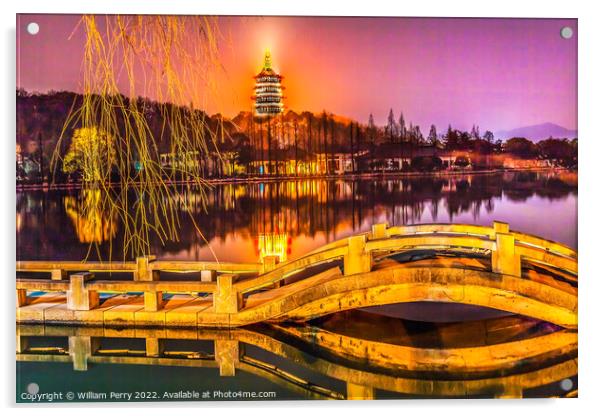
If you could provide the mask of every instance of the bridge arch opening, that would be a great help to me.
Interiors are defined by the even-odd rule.
[[[360,309],[366,312],[393,318],[404,319],[414,321],[418,321],[438,323],[459,322],[474,321],[512,316],[517,315],[510,312],[492,308],[481,306],[457,303],[435,302],[428,302],[414,302],[396,303],[369,307]]]

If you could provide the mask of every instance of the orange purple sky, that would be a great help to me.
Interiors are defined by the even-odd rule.
[[[550,122],[572,129],[577,128],[577,21],[573,19],[468,19],[316,17],[220,17],[218,21],[223,38],[220,44],[223,71],[215,76],[218,94],[212,95],[206,105],[208,113],[221,112],[231,117],[241,110],[250,110],[254,75],[261,66],[264,50],[270,48],[275,68],[285,76],[286,107],[295,110],[328,111],[365,122],[371,112],[378,124],[384,124],[390,107],[397,116],[402,109],[406,120],[420,125],[424,132],[432,122],[442,131],[450,122],[455,128],[468,129],[474,124],[493,131]],[[72,33],[80,17],[76,15],[19,15],[17,23],[17,86],[31,91],[64,90],[79,91],[84,33],[80,30]],[[34,36],[26,33],[26,26],[31,20],[40,24],[40,32]],[[559,35],[563,26],[571,26],[576,35],[568,41]]]

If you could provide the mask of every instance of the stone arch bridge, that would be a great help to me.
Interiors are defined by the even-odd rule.
[[[131,262],[53,262],[17,261],[17,321],[21,323],[121,326],[237,327],[264,322],[307,321],[340,311],[388,304],[423,301],[460,303],[496,309],[545,321],[570,329],[577,329],[577,290],[578,264],[576,251],[565,245],[513,230],[505,222],[495,222],[491,227],[462,224],[429,224],[389,227],[385,224],[375,224],[369,232],[335,241],[294,260],[279,263],[275,257],[265,257],[261,263],[176,262],[143,257]],[[108,273],[127,273],[133,277],[129,280],[102,279]],[[183,273],[187,280],[161,279],[167,273]]]

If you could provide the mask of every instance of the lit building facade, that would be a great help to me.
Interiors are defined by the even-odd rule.
[[[264,58],[264,65],[260,73],[255,76],[255,86],[253,98],[254,102],[254,111],[256,116],[261,117],[278,115],[284,111],[282,77],[280,74],[276,73],[272,67],[270,51],[266,51]]]

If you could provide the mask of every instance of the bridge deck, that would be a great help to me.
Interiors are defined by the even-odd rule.
[[[286,320],[303,321],[343,310],[392,303],[423,300],[466,303],[495,308],[528,315],[568,327],[576,320],[576,301],[577,289],[571,281],[538,267],[526,264],[521,278],[501,277],[489,272],[490,265],[487,258],[471,258],[437,256],[401,263],[393,258],[385,258],[375,263],[371,272],[350,276],[343,276],[339,267],[332,267],[316,275],[280,287],[248,293],[245,297],[244,308],[234,313],[219,313],[214,310],[214,294],[185,293],[166,296],[161,310],[146,311],[144,294],[137,293],[121,294],[104,294],[98,307],[84,311],[71,310],[68,306],[67,297],[64,293],[47,293],[31,296],[29,303],[17,309],[17,321],[25,323],[72,324],[115,326],[191,327],[200,326],[238,326],[266,321],[281,321]],[[519,310],[512,300],[517,298],[507,292],[510,288],[521,293],[527,309]],[[546,300],[554,303],[555,309],[541,304]],[[502,302],[495,302],[495,298],[504,298]]]

